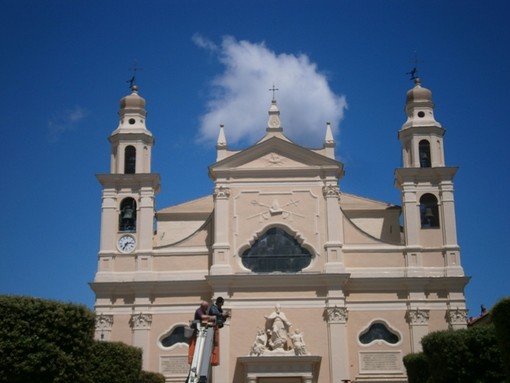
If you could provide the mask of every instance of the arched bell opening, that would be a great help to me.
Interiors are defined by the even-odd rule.
[[[120,207],[119,218],[119,232],[136,232],[136,226],[137,208],[136,201],[132,198],[129,197],[122,200]]]

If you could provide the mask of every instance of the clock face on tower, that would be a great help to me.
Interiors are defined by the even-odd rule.
[[[136,243],[136,239],[131,235],[122,235],[118,240],[118,249],[123,253],[128,253],[132,252],[135,248]]]

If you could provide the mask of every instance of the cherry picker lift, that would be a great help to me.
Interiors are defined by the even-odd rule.
[[[191,326],[195,328],[195,334],[196,338],[195,342],[195,346],[188,376],[186,383],[206,383],[210,382],[211,370],[212,365],[211,358],[214,346],[215,324],[214,322],[202,322],[198,320],[194,320]]]

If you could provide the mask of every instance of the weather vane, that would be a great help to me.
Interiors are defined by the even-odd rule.
[[[423,63],[423,61],[419,60],[417,55],[415,51],[413,60],[411,61],[414,65],[413,69],[409,72],[405,73],[411,76],[410,79],[410,80],[414,80],[418,78],[417,72],[418,70],[418,65],[419,63]]]
[[[130,83],[129,88],[133,88],[133,87],[135,84],[136,72],[144,69],[140,67],[137,64],[136,59],[134,62],[134,66],[128,70],[133,71],[133,75],[130,79],[126,81],[126,82]]]
[[[275,87],[274,82],[272,88],[269,89],[269,91],[272,91],[272,99],[275,100],[275,92],[279,90],[279,89]]]

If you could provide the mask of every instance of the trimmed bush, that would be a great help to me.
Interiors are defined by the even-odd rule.
[[[138,383],[141,375],[142,361],[142,350],[138,348],[119,342],[115,342],[95,341],[93,346],[89,376],[94,383]]]
[[[428,362],[430,374],[430,381],[436,383],[501,383],[504,379],[503,366],[496,338],[494,326],[478,326],[465,330],[434,332],[422,338],[423,351]]]
[[[29,297],[15,296],[0,296],[0,382],[19,383],[33,382],[42,383],[79,382],[88,383],[86,372],[93,342],[94,325],[95,321],[93,313],[84,306]]]
[[[140,379],[140,383],[165,383],[165,379],[164,375],[158,373],[143,371],[141,373]]]
[[[510,383],[510,298],[505,298],[496,304],[491,311],[491,317],[494,324],[499,347],[506,371],[507,378],[506,382]]]
[[[408,378],[408,383],[426,383],[430,376],[428,362],[426,357],[424,353],[414,353],[404,356],[403,361],[407,372]]]

